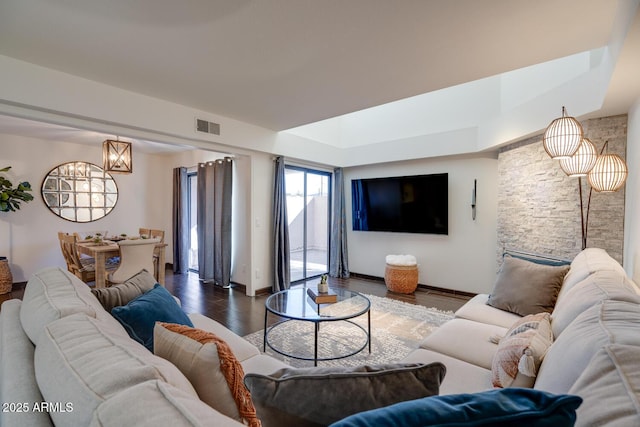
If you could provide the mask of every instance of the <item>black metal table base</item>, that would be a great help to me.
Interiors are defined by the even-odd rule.
[[[348,319],[330,319],[332,318],[308,320],[296,319],[286,319],[267,327],[269,310],[265,310],[264,332],[263,341],[263,352],[266,352],[267,346],[278,354],[300,360],[308,360],[314,362],[314,366],[317,366],[318,361],[336,360],[352,356],[362,351],[368,346],[369,353],[371,353],[371,320],[370,309],[367,313],[367,329],[360,325]],[[337,356],[320,358],[318,356],[318,342],[320,330],[320,324],[328,322],[349,322],[364,332],[366,339],[365,343],[357,349],[346,354],[342,354]],[[307,357],[288,353],[278,348],[269,341],[269,334],[273,329],[286,323],[293,320],[310,322],[314,323],[314,357]]]

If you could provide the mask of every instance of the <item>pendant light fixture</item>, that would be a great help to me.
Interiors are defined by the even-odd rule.
[[[568,158],[574,155],[578,150],[583,138],[583,130],[581,124],[573,117],[567,116],[565,107],[563,105],[562,110],[562,117],[556,119],[551,122],[545,131],[543,138],[544,149],[551,158],[556,159]]]
[[[115,140],[105,140],[103,143],[103,168],[106,172],[121,173],[132,173],[132,150],[130,142]]]
[[[618,190],[625,184],[628,174],[628,169],[625,161],[618,154],[601,154],[597,159],[595,165],[588,175],[588,180],[590,185],[595,191],[602,192],[614,192]],[[608,140],[603,148],[603,152],[608,144]]]
[[[572,156],[568,158],[564,158],[560,159],[560,168],[570,177],[579,177],[586,176],[592,169],[596,163],[597,157],[598,157],[595,145],[587,138],[583,138],[578,151]]]

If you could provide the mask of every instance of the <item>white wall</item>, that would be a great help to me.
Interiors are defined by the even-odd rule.
[[[419,266],[419,284],[475,293],[489,293],[495,281],[496,267],[497,187],[497,159],[479,157],[447,158],[410,161],[371,166],[356,167],[345,169],[345,195],[347,208],[349,267],[351,272],[380,277],[384,276],[386,254],[411,254],[416,256]],[[421,234],[353,231],[351,225],[351,179],[439,173],[448,172],[449,184],[449,232],[448,236]],[[471,214],[471,195],[474,179],[477,179],[477,214],[475,222]]]
[[[167,154],[144,154],[133,148],[134,174],[112,174],[120,190],[117,205],[109,215],[97,221],[82,224],[66,221],[51,213],[42,200],[40,188],[45,175],[56,165],[71,161],[84,161],[101,165],[102,150],[100,146],[77,144],[0,134],[0,168],[11,166],[8,178],[15,184],[20,181],[29,181],[33,188],[34,201],[23,205],[19,212],[0,213],[0,256],[8,256],[14,282],[26,281],[36,270],[51,266],[65,266],[58,244],[57,232],[107,230],[111,233],[137,234],[139,226],[164,229],[167,245],[166,260],[173,263],[172,204],[173,168],[180,166],[191,167],[203,162],[223,157],[228,154],[212,151],[196,150]],[[246,286],[247,295],[255,295],[256,290],[271,287],[270,246],[270,226],[273,165],[270,156],[262,153],[241,154],[235,153],[234,169],[232,281]]]
[[[624,253],[624,267],[627,273],[636,283],[640,283],[640,100],[638,98],[628,113],[627,132],[627,154],[626,159],[629,171],[625,192],[625,205],[626,209],[625,214]]]
[[[162,220],[153,218],[163,213],[159,203],[148,190],[151,182],[159,182],[156,178],[160,172],[153,164],[152,156],[134,152],[134,174],[112,174],[119,189],[118,203],[112,212],[102,219],[88,223],[73,223],[56,216],[45,205],[39,192],[45,175],[54,167],[59,164],[72,161],[83,161],[101,165],[102,151],[101,147],[49,141],[10,135],[0,134],[1,167],[12,166],[8,177],[15,184],[20,181],[28,181],[32,184],[34,200],[26,204],[17,212],[0,213],[0,254],[8,257],[14,282],[26,281],[35,271],[48,266],[66,266],[61,254],[56,232],[107,230],[111,233],[137,234],[140,226],[145,225],[149,226],[162,225]],[[169,261],[171,256],[168,250]]]

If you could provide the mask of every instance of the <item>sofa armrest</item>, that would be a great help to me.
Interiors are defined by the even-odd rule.
[[[0,400],[3,404],[14,404],[18,406],[0,409],[0,425],[5,427],[18,426],[53,426],[52,422],[46,411],[34,411],[34,404],[44,401],[36,382],[34,366],[34,357],[35,347],[22,328],[20,320],[20,314],[21,300],[14,299],[3,302],[0,314]]]

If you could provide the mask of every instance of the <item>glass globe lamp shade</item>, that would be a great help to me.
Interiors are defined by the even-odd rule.
[[[624,184],[627,178],[628,172],[627,166],[624,160],[619,156],[615,154],[606,154],[598,156],[594,167],[588,174],[588,179],[589,183],[593,189],[599,192],[614,192],[620,189]]]
[[[574,155],[578,150],[583,138],[583,130],[581,124],[573,117],[566,116],[566,110],[563,106],[562,113],[562,117],[556,119],[552,121],[545,131],[543,138],[543,145],[546,152],[551,158],[556,159],[568,158]]]
[[[587,175],[595,165],[598,156],[595,145],[587,138],[583,138],[582,142],[577,152],[573,156],[566,158],[560,158],[560,168],[570,177],[578,177],[587,176]]]

